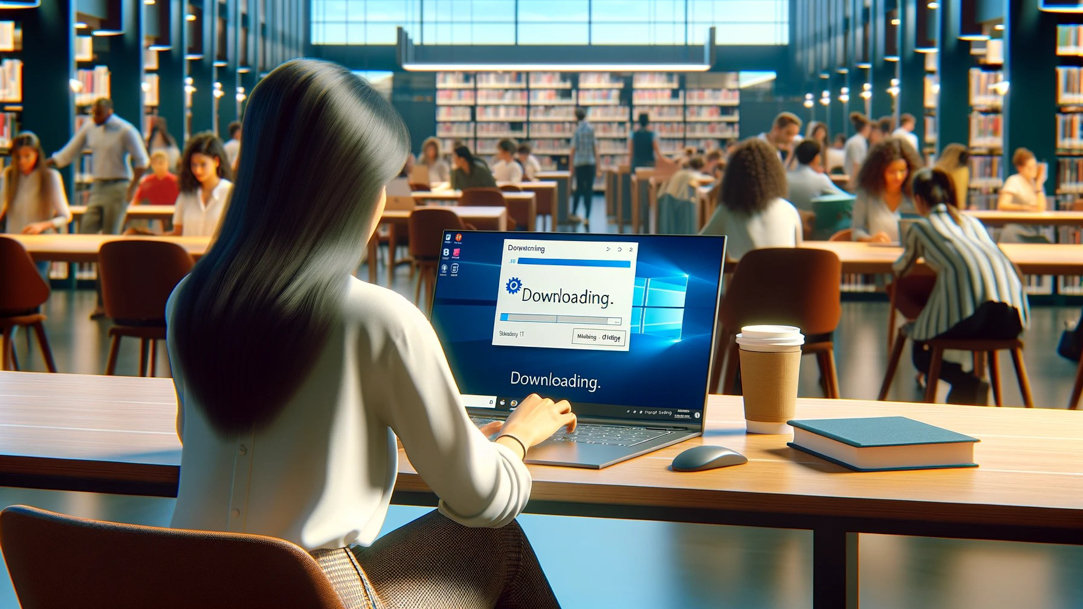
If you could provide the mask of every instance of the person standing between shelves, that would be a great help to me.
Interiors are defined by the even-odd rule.
[[[574,169],[575,181],[575,190],[572,202],[571,212],[568,217],[569,221],[577,224],[587,222],[592,205],[594,186],[598,166],[600,165],[598,148],[593,127],[586,118],[586,111],[582,108],[577,108],[575,114],[578,124],[571,141],[570,160]],[[583,216],[578,215],[581,200],[583,204]]]
[[[916,151],[920,149],[917,136],[914,132],[916,125],[916,121],[914,115],[907,113],[903,113],[900,118],[899,126],[891,133],[892,137],[903,137]]]
[[[643,112],[637,116],[638,127],[633,133],[629,143],[629,157],[631,161],[631,167],[633,174],[637,168],[648,168],[655,167],[658,160],[666,159],[660,148],[656,135],[649,127],[649,113]]]
[[[532,149],[530,145],[524,142],[519,144],[517,151],[517,159],[524,170],[524,176],[527,181],[535,181],[538,173],[541,171],[541,165],[538,159],[532,153]]]
[[[167,153],[169,160],[169,168],[172,173],[180,170],[181,150],[176,140],[169,132],[166,118],[161,116],[152,117],[150,133],[146,141],[146,149],[149,153],[161,150]]]
[[[868,154],[869,144],[868,140],[872,127],[868,117],[861,113],[853,112],[848,116],[854,128],[854,134],[846,142],[844,147],[843,162],[844,173],[849,177],[849,190],[853,192],[857,190],[857,176]]]
[[[1017,172],[1008,178],[1001,187],[997,202],[997,209],[1004,211],[1043,212],[1048,210],[1044,187],[1047,176],[1045,164],[1039,164],[1031,151],[1025,148],[1017,148],[1011,160]],[[1026,226],[1018,224],[1008,224],[1001,230],[999,243],[1048,243],[1049,241],[1042,233],[1042,228],[1037,226]]]
[[[923,217],[908,230],[904,240],[904,252],[892,267],[901,282],[920,257],[937,275],[927,303],[910,326],[909,335],[914,342],[912,356],[915,367],[924,374],[928,371],[932,357],[925,343],[932,339],[1012,339],[1018,337],[1027,325],[1029,312],[1027,296],[1015,267],[990,237],[984,225],[977,219],[960,213],[955,200],[955,188],[949,175],[941,170],[924,168],[913,174],[912,187],[916,211]],[[989,385],[956,363],[944,361],[938,377],[951,384],[948,403],[984,405],[987,401]]]
[[[786,163],[791,154],[796,140],[800,138],[801,119],[789,112],[782,112],[775,117],[770,132],[761,133],[758,138],[774,147],[778,153],[780,161]]]
[[[33,132],[22,132],[15,136],[11,145],[12,163],[3,170],[0,186],[0,220],[6,219],[6,233],[38,234],[59,229],[71,221],[72,214],[69,209],[62,178],[59,172],[45,165],[45,156],[38,138]],[[49,261],[34,263],[44,278],[49,269]]]
[[[429,137],[423,143],[419,160],[418,165],[426,168],[430,186],[439,183],[447,183],[450,179],[450,170],[446,161],[442,159],[442,154],[440,140],[435,137]]]
[[[951,177],[956,191],[956,199],[958,208],[964,210],[968,208],[968,197],[970,172],[969,167],[969,151],[964,145],[955,143],[945,146],[935,164],[935,168],[942,170]]]
[[[450,177],[452,190],[461,190],[467,188],[497,188],[496,182],[488,167],[481,159],[474,156],[466,146],[459,146],[453,149],[452,159],[454,168]]]
[[[138,132],[129,122],[115,115],[111,101],[100,97],[92,106],[92,121],[87,122],[63,148],[46,161],[49,167],[64,167],[75,161],[84,150],[89,150],[92,155],[93,180],[86,211],[80,222],[80,234],[116,234],[120,232],[128,202],[132,199],[137,185],[149,163],[148,155]]]
[[[523,172],[523,168],[517,161],[514,156],[517,149],[517,143],[510,139],[502,139],[498,142],[497,151],[497,161],[492,168],[492,174],[494,179],[499,182],[508,182],[516,184],[522,182]]]
[[[231,170],[235,170],[241,146],[241,123],[238,121],[234,121],[229,124],[228,128],[230,139],[222,146],[225,152],[228,160],[228,164]]]

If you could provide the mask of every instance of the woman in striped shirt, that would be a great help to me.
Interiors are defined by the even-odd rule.
[[[959,213],[954,185],[949,175],[939,169],[921,169],[915,173],[912,181],[915,209],[925,218],[911,226],[904,237],[905,251],[894,264],[895,275],[903,276],[921,256],[937,275],[935,286],[926,306],[913,323],[910,334],[914,342],[913,361],[920,372],[928,372],[931,355],[925,342],[934,338],[969,339],[1010,339],[1020,335],[1028,320],[1028,304],[1026,295],[1016,269],[994,242],[980,221]],[[956,363],[944,362],[939,377],[952,385],[948,402],[985,404],[989,385]]]

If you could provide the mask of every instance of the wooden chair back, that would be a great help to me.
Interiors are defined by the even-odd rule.
[[[110,241],[103,244],[99,251],[99,269],[104,309],[108,317],[123,322],[165,322],[165,305],[174,288],[191,270],[194,262],[185,249],[176,243],[147,239]]]
[[[50,288],[39,273],[30,255],[20,242],[9,237],[0,236],[0,316],[15,314],[33,310],[45,303],[50,293]]]
[[[458,202],[459,206],[494,206],[496,207],[505,206],[505,200],[501,190],[497,188],[467,188],[462,191],[462,195]]]

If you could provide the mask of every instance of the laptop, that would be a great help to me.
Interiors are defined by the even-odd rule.
[[[599,469],[702,434],[726,241],[724,236],[611,235],[576,233],[444,231],[431,317],[470,416],[479,424],[504,419],[531,393],[570,401],[580,424],[572,435],[563,430],[529,451],[527,462]]]

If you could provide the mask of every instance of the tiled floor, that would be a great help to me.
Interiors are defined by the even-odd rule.
[[[621,607],[630,608],[688,607],[795,608],[811,606],[811,534],[801,531],[524,515],[521,519],[563,605],[569,608]],[[888,609],[918,607],[965,608],[1034,608],[1063,609],[1083,607],[1083,547],[866,535],[861,537],[861,606]],[[887,306],[884,302],[846,302],[836,344],[842,397],[875,399],[887,358],[884,342]],[[102,373],[108,347],[107,322],[92,322],[86,318],[94,302],[93,292],[55,292],[47,305],[48,333],[61,372]],[[1035,307],[1024,353],[1037,405],[1064,409],[1075,365],[1055,355],[1056,338],[1064,322],[1078,319],[1078,308]],[[167,523],[173,500],[0,488],[0,505],[26,503],[80,515],[153,524]],[[919,397],[910,365],[904,361],[892,390],[891,399],[914,400]],[[799,389],[802,395],[819,396],[818,376],[812,358],[806,358]],[[1002,363],[1006,402],[1012,406],[1022,403],[1009,362]],[[392,506],[386,528],[393,528],[425,512],[420,508]],[[123,349],[117,370],[123,374],[135,374],[138,348],[134,341]],[[28,369],[42,369],[40,357],[19,338],[20,361]],[[396,274],[393,288],[412,297],[413,292],[404,266]],[[0,584],[0,608],[17,606],[5,577]],[[607,228],[598,201],[589,228],[600,232]]]

